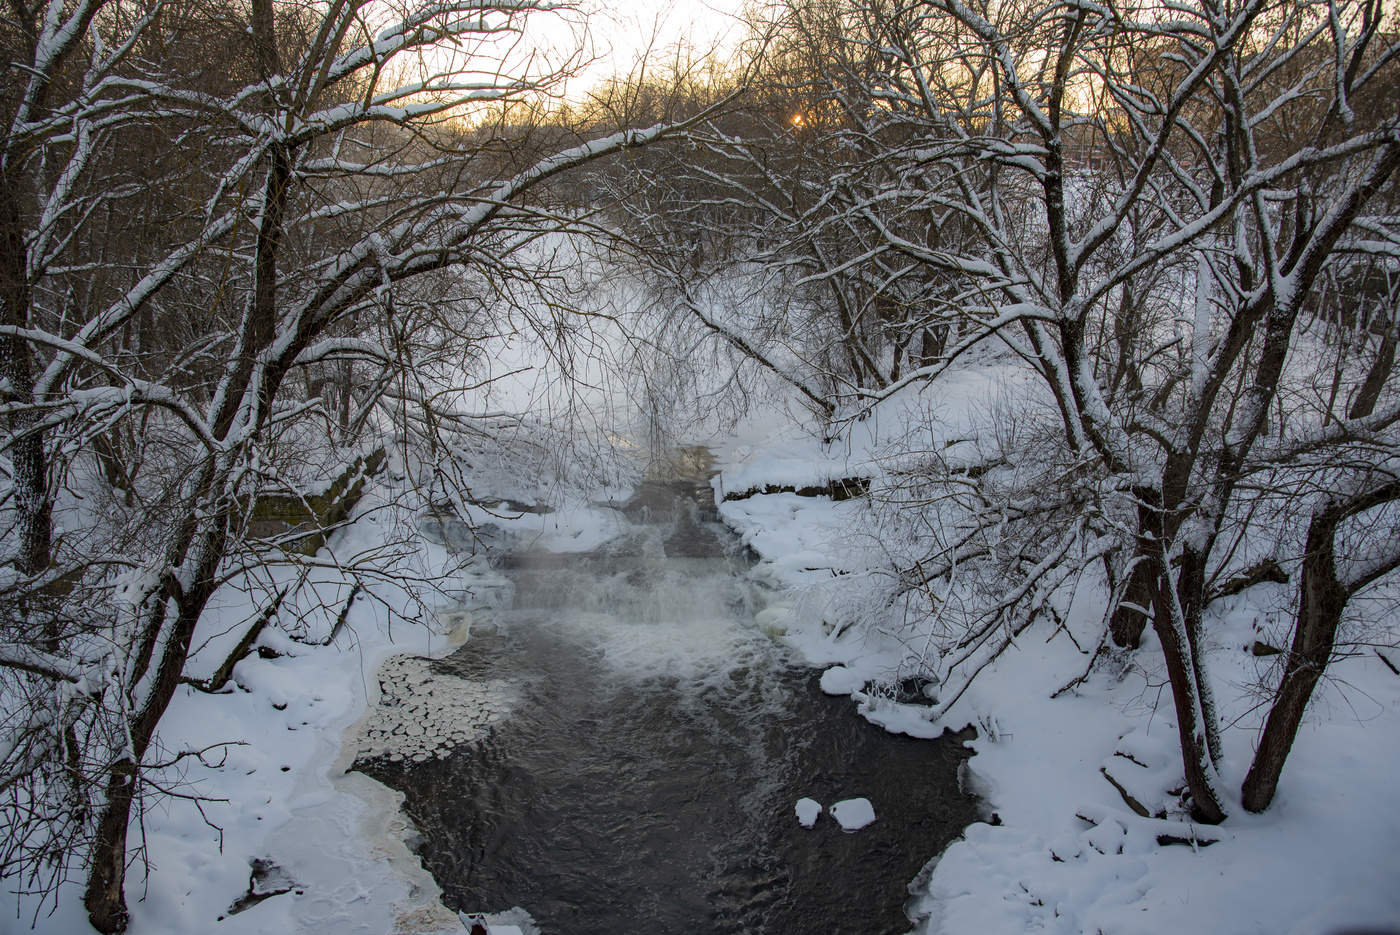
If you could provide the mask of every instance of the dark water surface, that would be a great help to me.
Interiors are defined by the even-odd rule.
[[[846,933],[862,935],[907,932],[908,883],[976,816],[974,802],[957,790],[956,771],[967,754],[957,740],[921,741],[888,734],[857,717],[851,700],[822,695],[817,672],[800,666],[752,624],[760,601],[729,536],[687,494],[687,484],[652,484],[629,504],[626,531],[601,549],[585,555],[515,554],[507,563],[517,591],[513,608],[474,620],[471,639],[459,652],[433,665],[441,677],[506,682],[514,688],[509,714],[483,738],[426,763],[361,760],[355,767],[407,795],[405,807],[423,835],[417,849],[455,910],[493,912],[523,906],[547,935],[603,933]],[[799,826],[792,807],[804,795],[829,806],[840,799],[864,796],[875,805],[876,823],[848,835],[825,813],[810,831]]]

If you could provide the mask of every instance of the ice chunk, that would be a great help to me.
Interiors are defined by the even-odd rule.
[[[795,805],[795,811],[801,825],[805,828],[812,828],[823,809],[821,804],[810,798],[805,797],[798,800]]]
[[[861,797],[841,801],[834,804],[830,809],[831,814],[838,822],[844,831],[851,832],[867,826],[875,820],[875,814],[872,803],[866,798]]]

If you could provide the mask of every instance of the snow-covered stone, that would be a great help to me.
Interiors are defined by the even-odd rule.
[[[831,806],[830,812],[846,832],[856,831],[874,822],[876,817],[872,803],[864,797],[859,797],[838,802]]]
[[[795,810],[799,823],[805,828],[812,828],[823,809],[820,803],[808,797],[803,797],[796,802]]]
[[[859,690],[864,686],[866,679],[855,671],[844,666],[837,665],[829,668],[822,675],[820,685],[823,692],[830,695],[848,695]]]

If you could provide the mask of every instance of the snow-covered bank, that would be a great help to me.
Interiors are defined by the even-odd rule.
[[[236,665],[230,685],[214,695],[183,686],[161,723],[160,738],[168,757],[197,750],[157,776],[178,795],[157,799],[131,834],[144,845],[145,867],[138,863],[128,885],[132,933],[174,935],[214,929],[228,933],[432,933],[462,931],[461,922],[437,903],[437,887],[404,844],[406,828],[398,809],[399,795],[357,773],[346,773],[356,746],[341,744],[379,697],[376,669],[391,654],[441,654],[466,637],[466,615],[435,619],[394,576],[443,577],[464,590],[472,584],[441,549],[423,543],[410,551],[390,550],[378,564],[385,576],[355,594],[345,573],[329,568],[312,568],[300,582],[296,565],[277,566],[256,588],[221,590],[218,606],[201,621],[189,670],[195,676],[211,673],[273,593],[288,588],[278,615],[281,625],[263,629],[254,652]],[[385,550],[386,534],[405,519],[380,489],[369,492],[358,508],[359,519],[331,541],[343,557]],[[35,930],[60,935],[89,931],[76,880],[60,889],[56,906],[40,906]],[[27,930],[36,907],[23,904],[8,923]],[[251,883],[253,860],[272,870]],[[250,889],[259,899],[245,899],[240,912],[229,911]],[[342,608],[345,622],[330,640]]]
[[[461,560],[415,532],[419,499],[405,484],[382,477],[357,506],[355,521],[333,536],[329,546],[341,560],[358,559],[356,579],[324,562],[264,567],[259,582],[222,588],[196,633],[188,675],[201,679],[211,674],[274,595],[286,588],[275,625],[264,628],[252,653],[236,664],[228,686],[214,694],[183,686],[160,725],[160,740],[172,765],[153,776],[177,795],[155,799],[131,837],[145,847],[127,887],[134,935],[187,935],[192,932],[319,935],[433,935],[466,930],[463,920],[440,904],[440,890],[407,845],[414,833],[400,809],[402,796],[349,767],[380,724],[381,665],[393,657],[441,657],[467,638],[474,609],[498,604],[509,586],[485,561]],[[479,510],[473,521],[511,527],[510,536],[547,542],[556,549],[586,548],[605,536],[610,511],[581,504],[557,514],[516,516]],[[0,918],[0,930],[63,935],[91,931],[81,901],[81,880],[72,880],[40,907],[26,897]],[[503,918],[491,931],[516,932]],[[492,701],[486,702],[480,720],[490,719]],[[465,716],[453,729],[474,723]]]
[[[988,816],[945,852],[921,896],[921,934],[960,935],[977,932],[1172,932],[1189,926],[1221,933],[1319,933],[1400,923],[1400,818],[1391,801],[1394,770],[1400,763],[1400,681],[1374,652],[1338,661],[1297,743],[1274,807],[1258,817],[1239,809],[1219,828],[1194,827],[1176,809],[1182,772],[1170,702],[1154,643],[1101,664],[1082,685],[1059,691],[1085,670],[1101,622],[1102,598],[1086,591],[1062,630],[1039,624],[1020,636],[941,720],[931,722],[929,705],[896,702],[896,684],[914,672],[928,648],[874,599],[889,585],[880,514],[865,497],[844,500],[779,493],[725,501],[720,512],[763,559],[757,574],[773,587],[756,623],[829,668],[821,683],[829,693],[850,695],[870,720],[897,732],[930,737],[971,723],[979,729],[966,780],[983,798]],[[335,571],[319,571],[286,598],[282,623],[300,639],[271,628],[235,672],[237,687],[213,696],[186,688],[161,727],[168,751],[204,750],[209,767],[187,758],[169,773],[206,800],[165,799],[144,818],[150,881],[130,889],[135,935],[204,931],[304,933],[461,932],[462,922],[438,903],[438,889],[403,843],[412,833],[399,813],[399,796],[349,768],[363,726],[375,727],[379,665],[394,655],[442,655],[466,635],[471,605],[497,602],[509,586],[484,563],[456,564],[442,546],[416,538],[395,560],[403,573],[440,583],[439,606],[454,612],[434,616],[386,573],[349,605],[345,628],[329,646],[315,645],[329,636],[354,584]],[[895,419],[882,426],[862,424],[832,445],[791,424],[758,423],[719,449],[723,489],[804,485],[881,471]],[[1238,788],[1260,717],[1258,688],[1268,665],[1247,650],[1259,637],[1278,642],[1287,586],[1263,585],[1216,604],[1211,666],[1226,723],[1226,783]],[[513,537],[561,551],[591,549],[618,529],[617,511],[585,500],[558,512],[505,518],[474,509],[479,535]],[[382,549],[413,513],[400,491],[377,489],[331,546],[347,555]],[[211,671],[248,618],[296,574],[290,569],[251,595],[232,594],[200,631],[198,663]],[[75,884],[37,928],[52,935],[88,931]],[[228,909],[249,891],[253,859],[278,865],[257,893],[288,888],[229,916]],[[16,931],[28,929],[28,914],[6,920]],[[877,821],[898,819],[872,800]],[[966,439],[966,425],[947,432]]]
[[[967,780],[983,799],[989,815],[943,854],[919,902],[923,935],[964,935],[975,932],[1114,932],[1329,933],[1358,928],[1400,929],[1400,812],[1394,808],[1394,775],[1400,764],[1400,678],[1367,646],[1333,663],[1290,757],[1276,801],[1266,813],[1251,816],[1235,801],[1222,827],[1194,826],[1180,811],[1182,768],[1170,692],[1153,638],[1132,654],[1107,653],[1084,682],[1063,690],[1087,669],[1101,630],[1105,595],[1083,588],[1061,627],[1043,622],[1025,630],[936,723],[930,705],[895,702],[897,683],[924,670],[929,650],[917,626],[904,626],[902,608],[881,605],[890,588],[881,544],[888,518],[864,499],[843,500],[778,493],[722,503],[721,514],[763,560],[760,572],[785,593],[763,623],[798,647],[816,664],[831,665],[822,687],[852,696],[865,717],[892,730],[927,737],[972,723],[978,730]],[[1269,659],[1250,652],[1256,640],[1278,643],[1287,637],[1289,585],[1264,584],[1212,604],[1208,624],[1210,667],[1224,725],[1224,783],[1237,790],[1247,768],[1273,682]],[[813,478],[875,473],[892,441],[909,430],[886,410],[886,426],[858,424],[832,444],[794,426],[757,425],[720,452],[720,491],[810,483]],[[945,393],[930,448],[948,452],[968,437],[967,412]]]

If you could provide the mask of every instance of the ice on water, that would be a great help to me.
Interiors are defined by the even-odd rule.
[[[383,695],[361,728],[358,755],[363,758],[386,757],[392,761],[411,760],[418,763],[445,756],[454,748],[484,738],[490,726],[505,718],[515,697],[515,690],[502,680],[471,680],[432,670],[433,661],[417,656],[395,656],[384,662],[378,673]]]

